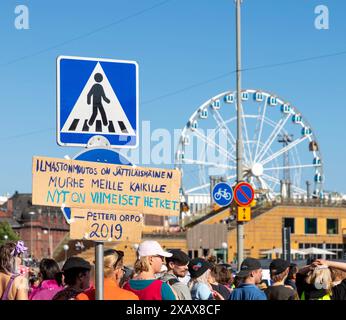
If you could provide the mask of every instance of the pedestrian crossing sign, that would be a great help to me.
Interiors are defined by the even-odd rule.
[[[59,56],[57,60],[57,143],[62,146],[86,146],[91,138],[96,135],[101,135],[109,141],[110,146],[118,148],[135,148],[138,144],[138,64],[134,61],[122,61],[118,60],[64,56]]]

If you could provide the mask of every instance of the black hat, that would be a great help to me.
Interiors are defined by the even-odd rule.
[[[190,259],[186,253],[179,249],[171,249],[173,250],[168,250],[169,253],[172,253],[172,256],[167,258],[166,256],[166,262],[167,264],[172,261],[173,262],[183,265],[187,265],[190,261]]]
[[[241,278],[244,277],[248,276],[250,272],[256,270],[261,269],[261,265],[259,261],[257,259],[249,257],[244,260],[241,265],[240,270],[236,275]]]
[[[288,268],[290,267],[290,263],[288,261],[281,259],[274,259],[270,264],[269,268],[272,275],[277,275],[283,272]]]
[[[213,265],[211,263],[204,259],[200,258],[196,258],[191,260],[188,267],[190,274],[191,278],[197,278],[201,276],[203,274],[209,269],[212,269]]]
[[[89,262],[79,257],[72,257],[68,258],[62,268],[62,271],[66,271],[71,269],[78,268],[89,270],[91,269],[91,266]]]

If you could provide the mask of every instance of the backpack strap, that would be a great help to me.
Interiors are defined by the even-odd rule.
[[[6,288],[2,296],[1,300],[8,300],[8,296],[11,288],[14,281],[14,279],[19,275],[11,275],[10,279]]]

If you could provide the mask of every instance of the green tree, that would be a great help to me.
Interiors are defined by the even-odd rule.
[[[15,241],[19,240],[19,237],[17,233],[12,229],[11,225],[7,222],[0,222],[0,245],[6,242],[11,240]]]

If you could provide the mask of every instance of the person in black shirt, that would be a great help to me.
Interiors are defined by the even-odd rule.
[[[270,275],[273,282],[272,286],[271,286],[264,290],[264,291],[267,296],[268,300],[297,300],[298,298],[297,294],[293,289],[289,287],[284,285],[284,283],[288,275],[290,263],[288,261],[281,259],[276,259],[271,262],[269,267],[270,271]]]
[[[211,274],[209,280],[209,282],[212,288],[217,292],[227,301],[231,293],[231,288],[226,286],[232,283],[232,275],[230,271],[225,267],[221,265],[214,265],[212,269],[211,270]]]
[[[296,280],[296,276],[298,272],[298,269],[297,264],[293,263],[291,263],[289,267],[289,270],[288,275],[285,281],[285,285],[288,286],[292,287],[293,290],[297,291]]]

